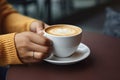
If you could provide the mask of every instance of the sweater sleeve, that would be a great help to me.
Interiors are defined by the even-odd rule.
[[[10,33],[12,34],[1,35],[0,38],[0,66],[5,66],[9,64],[21,64],[22,63],[19,59],[17,55],[17,53],[15,47],[14,39],[15,33]]]
[[[0,32],[1,34],[5,33],[4,35],[0,35],[0,66],[4,66],[10,64],[21,64],[21,62],[18,57],[17,54],[15,46],[15,44],[14,40],[15,34],[14,32],[18,32],[29,31],[29,27],[32,22],[36,20],[32,18],[30,18],[28,17],[20,14],[9,4],[8,4],[6,0],[0,0]]]
[[[1,25],[2,29],[1,29],[3,33],[20,32],[27,31],[29,30],[30,23],[31,24],[34,20],[35,22],[35,19],[28,17],[18,13],[13,7],[4,0],[0,0],[1,2],[0,11],[2,12],[0,13],[1,19]]]

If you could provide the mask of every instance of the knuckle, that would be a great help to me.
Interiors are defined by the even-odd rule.
[[[50,47],[45,47],[45,53],[49,53],[50,51]]]
[[[50,43],[50,41],[46,38],[44,38],[43,43],[45,45],[49,45]]]
[[[43,54],[44,53],[40,53],[36,55],[37,57],[35,58],[41,59]]]
[[[46,58],[50,55],[46,53],[41,53],[37,54],[37,57],[36,58],[40,60],[41,60]]]

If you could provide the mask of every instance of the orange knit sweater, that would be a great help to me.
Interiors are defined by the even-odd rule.
[[[29,26],[35,19],[30,18],[22,15],[18,13],[17,12],[17,11],[13,9],[11,5],[9,4],[4,0],[0,0],[0,66],[4,66],[10,64],[21,64],[21,62],[18,57],[17,54],[14,41],[14,37],[16,32],[20,32],[27,31],[29,30]]]

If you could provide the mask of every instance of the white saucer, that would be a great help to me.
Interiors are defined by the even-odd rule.
[[[44,59],[45,61],[53,64],[62,65],[66,65],[75,63],[81,61],[86,58],[90,55],[90,49],[87,47],[88,46],[82,43],[81,42],[78,48],[74,54],[69,57],[63,58],[57,57],[53,55],[46,59]]]

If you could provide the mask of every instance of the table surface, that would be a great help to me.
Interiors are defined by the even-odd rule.
[[[70,65],[65,65],[63,66],[51,64],[46,62],[42,62],[38,64],[26,65],[15,65],[10,67],[7,74],[7,80],[120,80],[120,44],[120,39],[108,36],[103,35],[101,34],[90,32],[83,32],[82,42],[87,45],[90,49],[91,51],[91,55],[90,53],[89,57],[84,60],[74,64]]]

